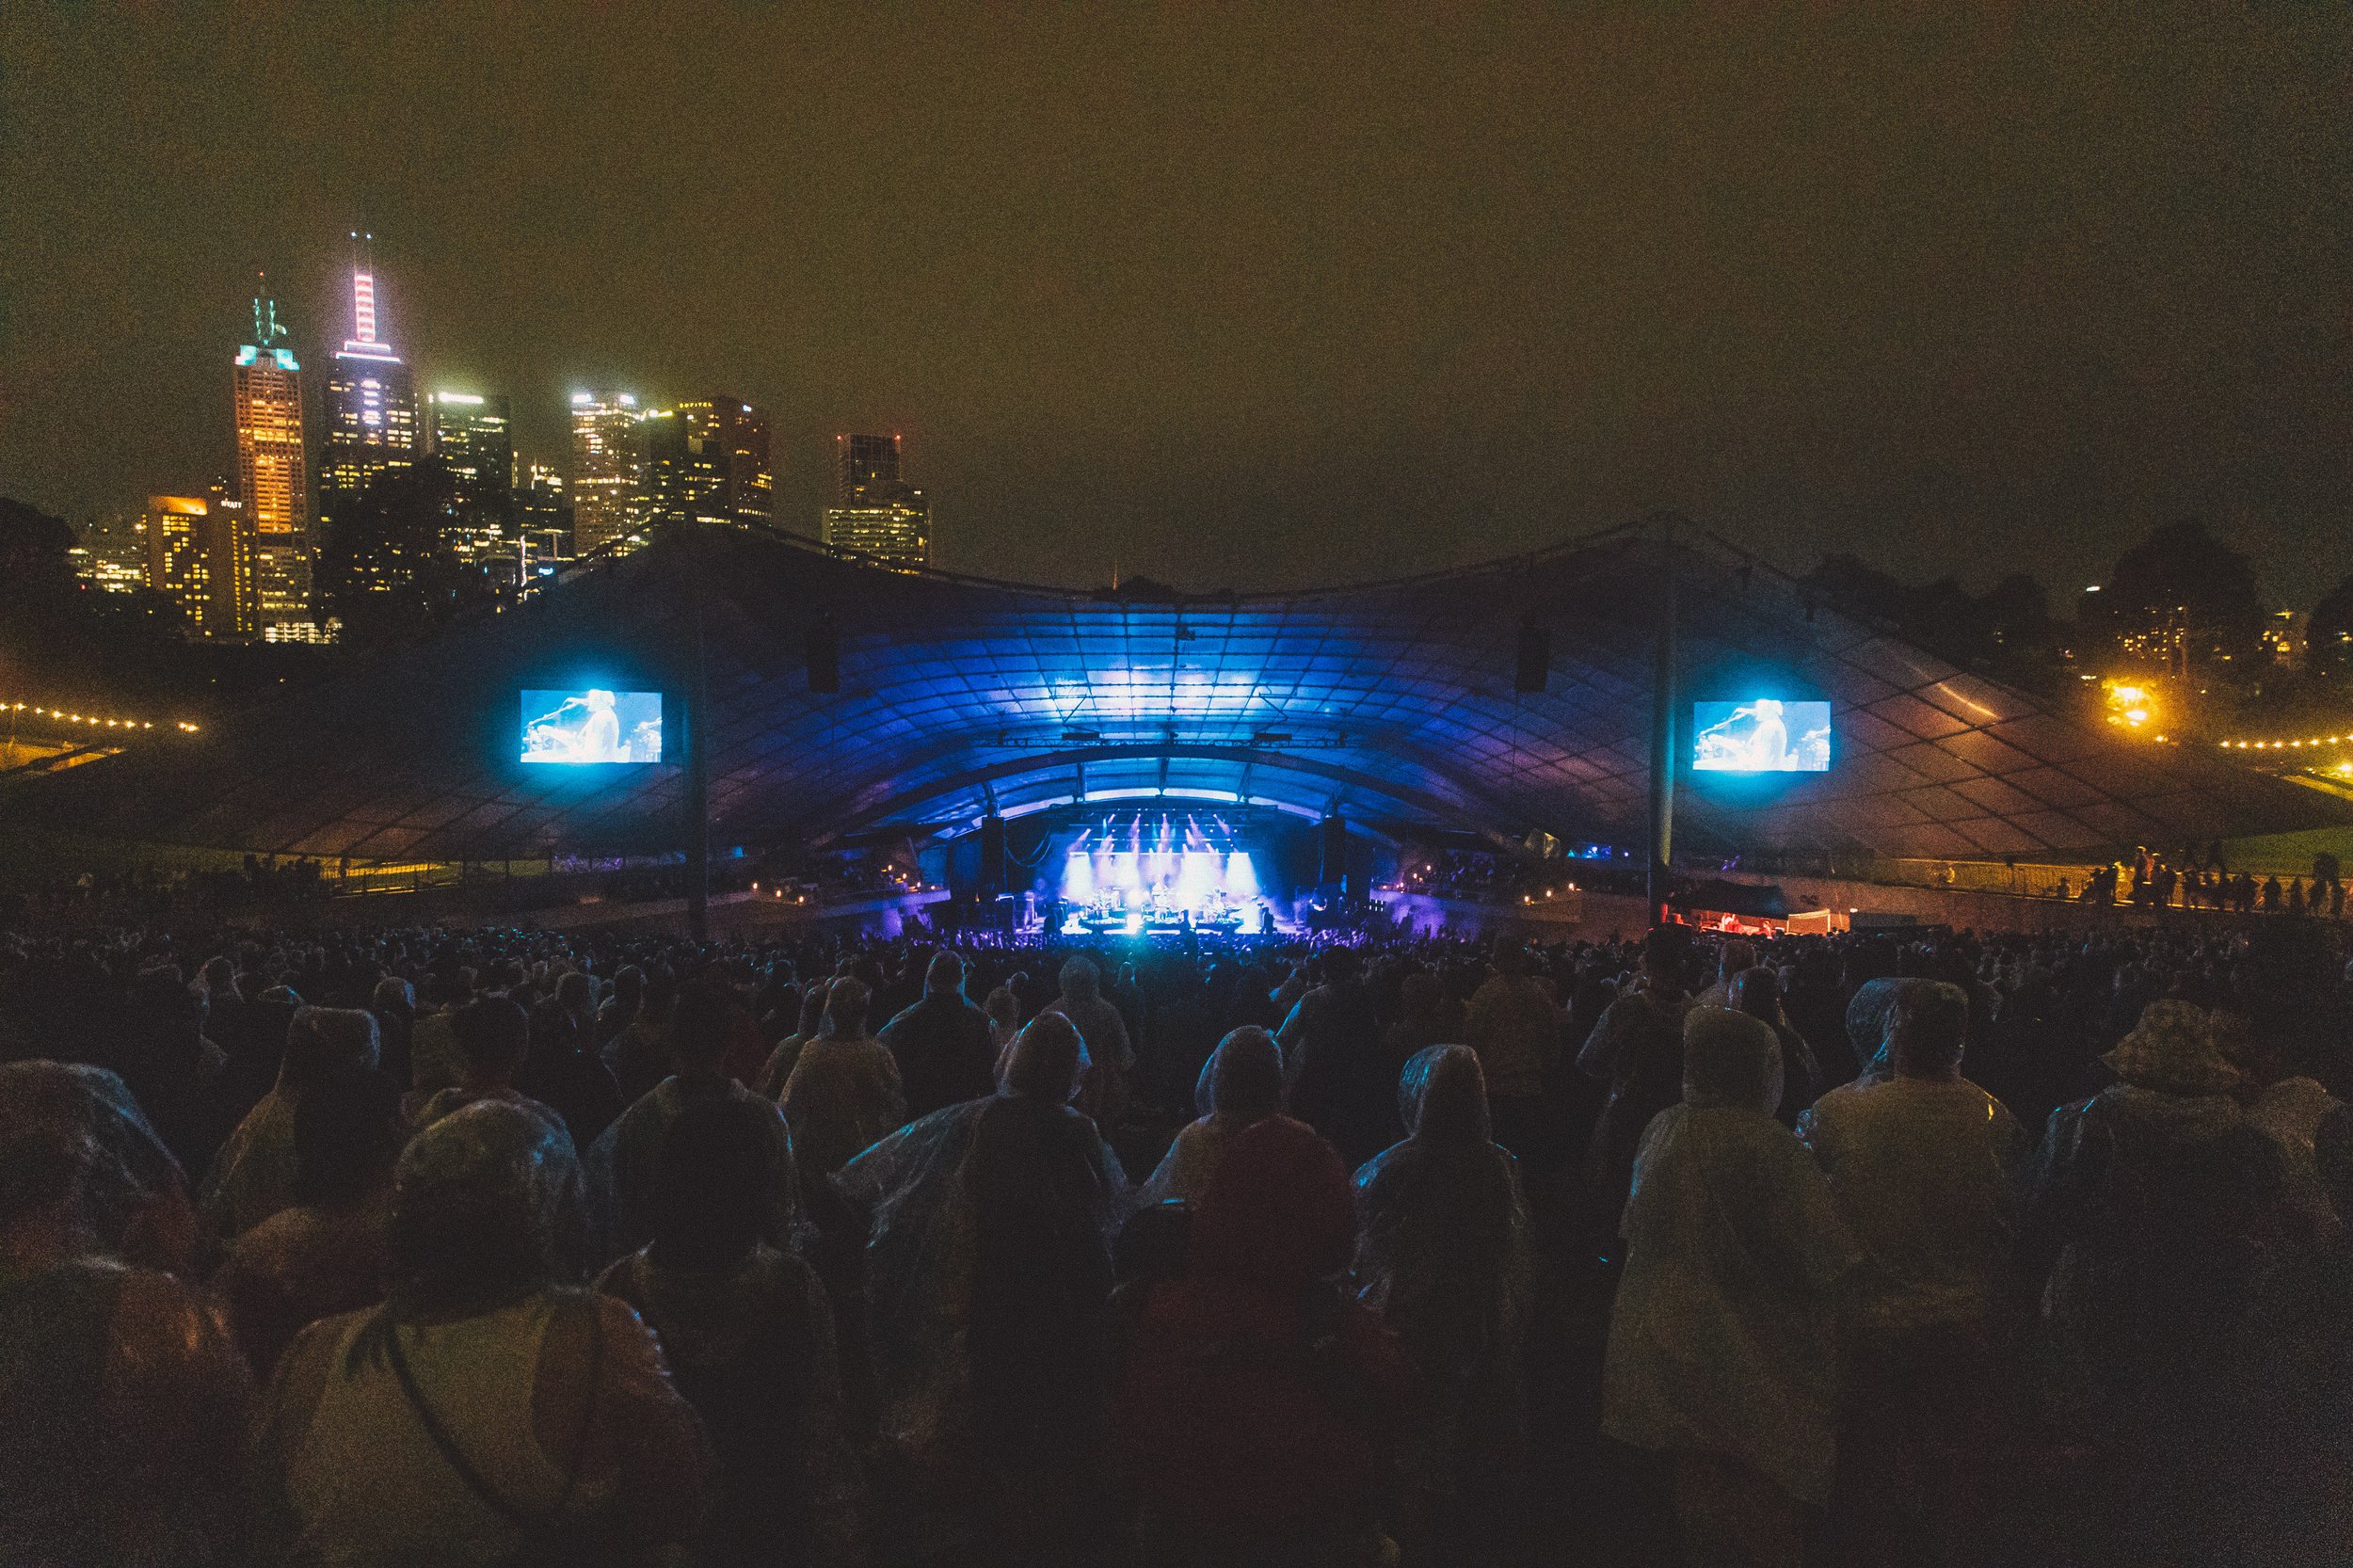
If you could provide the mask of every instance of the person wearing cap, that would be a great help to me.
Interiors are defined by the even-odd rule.
[[[1604,1370],[1603,1432],[1616,1441],[1665,1454],[1672,1465],[1674,1506],[1689,1561],[1790,1565],[1801,1560],[1804,1510],[1827,1502],[1833,1472],[1839,1388],[1837,1298],[1858,1256],[1821,1174],[1798,1140],[1772,1116],[1783,1087],[1778,1040],[1763,1019],[1724,1010],[1692,1008],[1684,1023],[1683,1101],[1657,1114],[1641,1137],[1623,1221],[1625,1265],[1612,1311]]]
[[[2025,1232],[2031,1257],[2050,1272],[2042,1310],[2055,1363],[2067,1370],[2063,1409],[2106,1468],[2109,1521],[2119,1544],[2202,1557],[2181,1533],[2231,1528],[2231,1512],[2201,1508],[2227,1464],[2244,1465],[2263,1450],[2259,1316],[2263,1286],[2291,1227],[2285,1168],[2276,1144],[2246,1114],[2237,1096],[2243,1077],[2217,1040],[2206,1011],[2185,1000],[2151,1001],[2131,1032],[2103,1060],[2120,1080],[2092,1097],[2054,1111],[2037,1161]]]

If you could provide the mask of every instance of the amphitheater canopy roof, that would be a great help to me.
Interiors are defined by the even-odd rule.
[[[2177,843],[2345,821],[2335,801],[2175,748],[2122,741],[1811,600],[1805,589],[1694,527],[1635,524],[1512,560],[1397,582],[1274,595],[1091,594],[878,568],[786,536],[733,529],[668,533],[633,556],[596,564],[523,605],[374,657],[330,680],[211,728],[198,746],[137,751],[63,774],[29,793],[39,814],[126,837],[378,860],[660,852],[681,842],[682,752],[698,619],[707,654],[711,801],[715,844],[817,840],[882,827],[968,827],[992,808],[1010,816],[1063,804],[1166,797],[1275,807],[1305,815],[1639,845],[1643,838],[1655,641],[1673,576],[1684,699],[1811,696],[1833,704],[1836,752],[1830,771],[1772,783],[1687,773],[1678,790],[1677,847],[2072,860],[2115,845]],[[527,767],[517,762],[520,690],[595,685],[667,693],[667,760],[648,766]],[[1546,667],[1545,690],[1517,691],[1514,673],[1531,627]],[[839,693],[811,691],[810,653],[838,648]]]

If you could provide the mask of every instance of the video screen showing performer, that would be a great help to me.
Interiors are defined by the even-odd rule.
[[[1825,772],[1830,765],[1831,705],[1823,701],[1792,701],[1762,697],[1741,702],[1705,702],[1693,704],[1694,744],[1692,765],[1696,771],[1750,772]]]
[[[525,763],[580,764],[659,762],[662,755],[662,703],[659,692],[624,692],[595,688],[578,691],[524,690],[520,695],[521,726],[520,760]]]

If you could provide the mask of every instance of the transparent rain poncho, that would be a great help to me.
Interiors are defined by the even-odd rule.
[[[1264,1027],[1245,1026],[1228,1032],[1204,1065],[1194,1089],[1197,1119],[1180,1129],[1140,1193],[1140,1207],[1171,1200],[1197,1202],[1205,1192],[1226,1146],[1244,1128],[1283,1111],[1283,1062],[1279,1047]]]
[[[1863,1064],[1854,1082],[1862,1086],[1885,1081],[1894,1076],[1891,1049],[1891,1031],[1897,1001],[1904,986],[1912,982],[1904,978],[1883,977],[1865,982],[1856,991],[1847,1009],[1846,1031],[1856,1060]]]
[[[855,1158],[833,1178],[839,1192],[869,1218],[866,1280],[881,1434],[927,1474],[964,1456],[972,1429],[974,1371],[970,1341],[976,1296],[984,1288],[983,1225],[990,1195],[980,1191],[982,1161],[974,1160],[987,1123],[1018,1129],[1023,1146],[1075,1151],[1091,1191],[1070,1192],[1046,1169],[1010,1173],[1016,1183],[1033,1175],[1039,1200],[1066,1211],[1059,1218],[1084,1229],[1088,1245],[1099,1239],[1107,1279],[1109,1246],[1130,1209],[1131,1196],[1116,1157],[1087,1120],[1067,1106],[1078,1067],[1050,1083],[1037,1083],[1023,1063],[1029,1031],[1014,1046],[999,1096],[942,1109],[907,1126]]]
[[[0,1065],[0,1160],[65,1165],[77,1171],[82,1219],[105,1253],[168,1270],[184,1267],[184,1249],[193,1239],[193,1216],[181,1166],[161,1141],[120,1076],[96,1066],[36,1060]]]
[[[1779,1089],[1779,1043],[1762,1020],[1718,1010],[1695,1010],[1685,1031],[1685,1101],[1655,1117],[1643,1136],[1622,1226],[1627,1258],[1612,1312],[1605,1363],[1603,1432],[1621,1442],[1648,1449],[1721,1454],[1762,1473],[1791,1496],[1819,1505],[1828,1496],[1835,1442],[1839,1381],[1835,1324],[1841,1282],[1858,1259],[1823,1176],[1803,1145],[1770,1115]]]
[[[1361,1167],[1354,1178],[1359,1230],[1353,1275],[1361,1298],[1400,1338],[1423,1377],[1416,1418],[1409,1423],[1404,1458],[1419,1485],[1453,1491],[1469,1436],[1508,1437],[1517,1431],[1520,1350],[1532,1289],[1532,1255],[1515,1159],[1492,1143],[1479,1058],[1465,1045],[1444,1045],[1426,1048],[1408,1061],[1400,1084],[1401,1115],[1410,1135]]]

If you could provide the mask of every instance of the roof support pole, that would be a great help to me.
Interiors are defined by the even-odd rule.
[[[1677,599],[1673,522],[1665,523],[1665,575],[1657,648],[1650,747],[1648,904],[1653,927],[1667,922],[1671,889],[1675,759]]]
[[[704,599],[704,576],[698,560],[691,572],[690,597],[693,644],[690,676],[687,770],[684,807],[686,814],[685,854],[686,910],[690,935],[697,943],[709,940],[708,904],[710,841],[708,718],[709,712],[708,645]],[[682,524],[691,541],[697,542],[701,524],[690,520]]]

